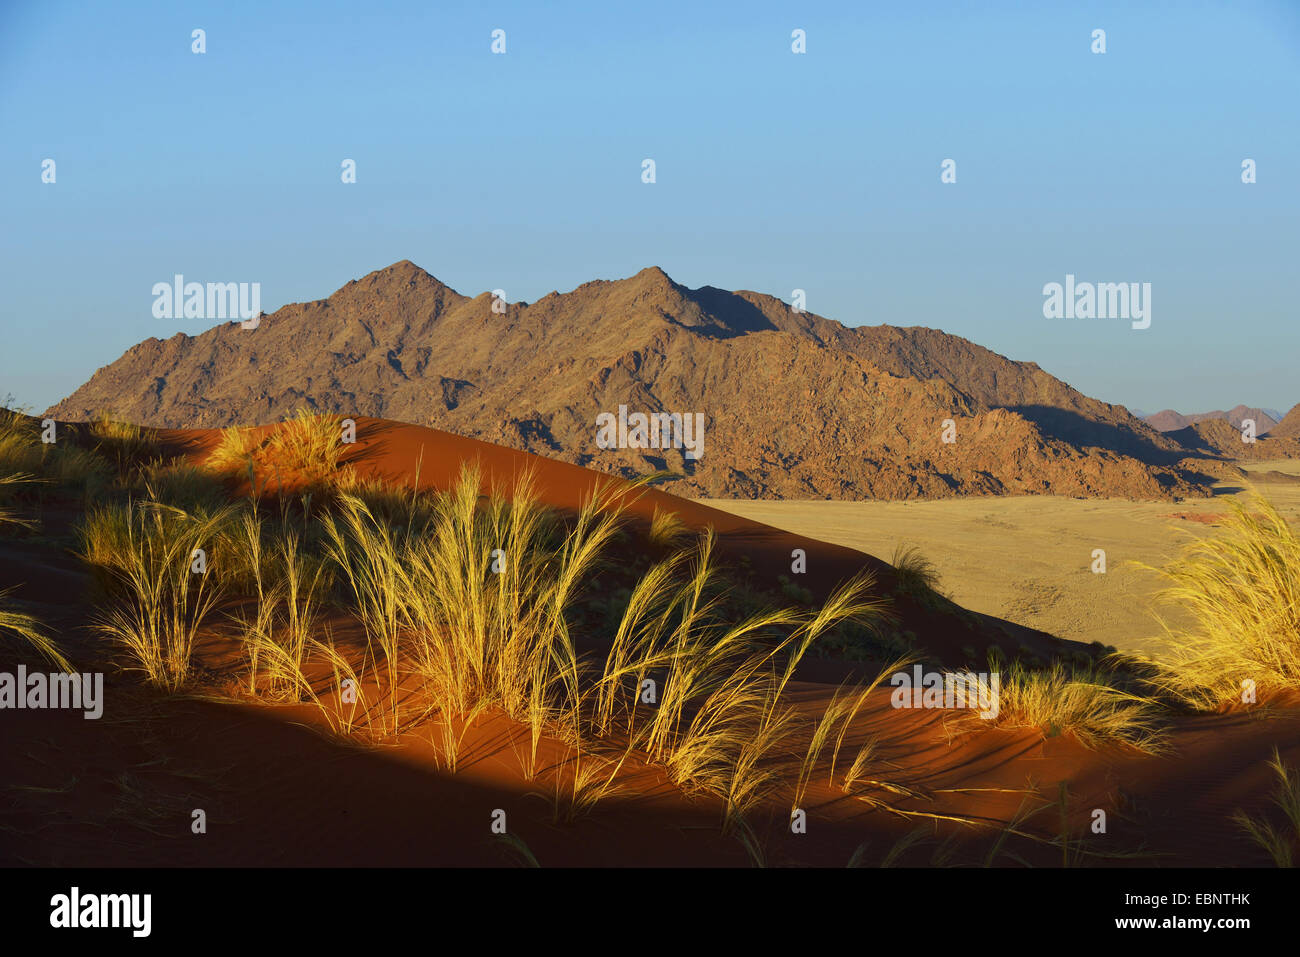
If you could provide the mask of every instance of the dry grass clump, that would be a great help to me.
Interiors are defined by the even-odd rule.
[[[293,418],[280,425],[271,435],[267,447],[270,460],[282,470],[295,472],[310,481],[321,481],[335,475],[343,449],[342,434],[343,417],[332,413],[323,413],[300,409]]]
[[[40,471],[43,460],[39,421],[16,410],[0,408],[0,474],[33,473]]]
[[[308,486],[333,483],[339,476],[339,462],[344,449],[342,417],[332,413],[323,413],[300,409],[295,416],[269,430],[261,430],[233,427],[223,429],[217,445],[207,457],[206,466],[222,475],[247,476],[258,487],[267,487],[273,480],[278,483],[294,481]]]
[[[132,471],[126,488],[131,492],[189,510],[214,510],[229,502],[229,495],[225,483],[210,471],[187,463],[157,459],[137,465]]]
[[[1182,631],[1165,627],[1165,665],[1155,683],[1162,691],[1198,709],[1212,709],[1243,701],[1243,683],[1250,681],[1260,694],[1300,687],[1300,536],[1271,503],[1259,496],[1250,511],[1235,501],[1219,536],[1202,538],[1186,546],[1176,559],[1158,571],[1172,583],[1161,594],[1161,600],[1186,608],[1196,620],[1196,628]]]
[[[567,532],[560,529],[555,516],[539,506],[528,478],[517,483],[509,500],[497,491],[480,504],[481,477],[476,468],[467,467],[453,489],[434,498],[427,520],[394,527],[381,520],[359,496],[341,495],[336,513],[323,519],[329,553],[341,570],[376,660],[383,660],[393,688],[403,657],[411,661],[448,717],[457,717],[475,706],[496,706],[531,728],[533,756],[544,728],[562,729],[572,739],[578,663],[566,615],[579,584],[594,572],[597,559],[618,521],[595,500],[582,509]]]
[[[738,623],[727,619],[725,588],[713,557],[712,534],[656,563],[636,583],[609,647],[602,655],[580,654],[569,616],[619,529],[624,504],[613,483],[597,490],[567,522],[542,507],[527,476],[516,483],[508,497],[497,489],[483,496],[481,474],[469,466],[452,489],[436,497],[427,522],[394,527],[380,519],[360,497],[344,495],[324,523],[330,557],[339,567],[368,639],[371,660],[383,663],[389,689],[395,688],[407,661],[425,684],[428,700],[438,702],[441,724],[449,729],[485,707],[499,708],[529,730],[525,772],[534,775],[541,736],[560,738],[576,750],[570,804],[580,808],[606,791],[615,762],[594,758],[593,747],[615,739],[666,769],[675,782],[715,792],[726,799],[728,823],[734,823],[780,781],[797,720],[784,694],[799,659],[820,634],[849,618],[871,620],[884,604],[868,596],[870,578],[854,579],[817,610],[779,609],[759,612]],[[385,703],[395,727],[396,697]]]
[[[133,554],[146,547],[162,547],[161,537],[172,540],[193,538],[201,530],[202,543],[193,547],[203,547],[208,571],[224,588],[246,594],[255,580],[254,559],[241,534],[240,519],[246,509],[244,505],[227,503],[213,508],[200,503],[185,508],[166,498],[158,488],[150,488],[147,494],[137,499],[95,506],[89,509],[77,527],[81,558],[89,564],[96,581],[110,594],[120,585],[119,572],[130,564]],[[153,516],[145,528],[149,535],[142,535],[141,517]]]
[[[111,412],[98,413],[89,423],[88,432],[95,445],[95,449],[115,463],[120,474],[125,474],[130,467],[143,462],[158,452],[157,434],[138,425],[115,418]]]
[[[217,445],[208,455],[204,464],[210,469],[218,473],[239,475],[256,466],[256,460],[265,443],[265,438],[259,436],[254,429],[233,426],[222,429]]]
[[[98,632],[119,642],[152,683],[172,691],[182,686],[190,673],[194,640],[223,599],[245,597],[232,616],[250,666],[249,687],[279,697],[296,697],[305,692],[303,672],[320,601],[332,586],[333,576],[324,559],[307,548],[285,509],[277,522],[265,519],[255,505],[237,504],[211,509],[200,504],[187,509],[166,503],[151,484],[148,498],[122,504],[109,504],[90,509],[78,529],[82,558],[91,566],[109,604],[98,625]],[[180,472],[171,488],[202,492],[206,487],[201,479]],[[203,571],[196,571],[196,548],[203,551]]]
[[[17,610],[10,599],[13,588],[0,590],[0,636],[16,639],[21,643],[35,651],[63,672],[71,672],[72,668],[61,652],[56,641],[47,634],[40,621],[32,615]]]
[[[867,575],[844,584],[821,608],[764,608],[737,621],[715,557],[716,539],[707,531],[651,565],[635,582],[611,636],[581,632],[583,595],[604,572],[630,500],[627,488],[613,481],[599,486],[571,516],[543,507],[529,475],[487,492],[479,469],[470,465],[444,493],[387,493],[358,482],[322,501],[314,523],[295,525],[285,504],[279,522],[264,520],[256,500],[218,509],[174,507],[162,499],[187,481],[178,472],[169,487],[156,472],[145,500],[92,509],[81,527],[82,556],[96,568],[108,596],[97,630],[123,648],[152,684],[178,690],[191,678],[195,640],[222,605],[245,652],[249,692],[316,703],[336,730],[352,734],[360,721],[389,735],[411,725],[403,694],[418,681],[420,715],[441,729],[446,762],[452,769],[467,724],[488,710],[501,710],[525,729],[524,773],[536,775],[543,736],[568,744],[570,756],[555,777],[556,817],[573,820],[614,789],[619,771],[631,757],[663,766],[674,783],[719,794],[725,802],[725,829],[743,828],[746,812],[792,782],[799,802],[823,753],[829,753],[831,779],[851,724],[875,684],[839,695],[804,743],[807,724],[787,693],[797,665],[814,641],[844,621],[875,622],[886,608]],[[321,603],[332,597],[345,602],[363,628],[367,644],[359,662],[319,631]],[[317,692],[322,665],[336,688],[349,683],[359,698],[349,705]],[[868,742],[844,773],[846,790],[863,778],[873,753]],[[277,447],[329,464],[318,446],[302,435]],[[204,575],[191,568],[196,547],[208,553]],[[313,528],[321,532],[318,548],[305,537]]]
[[[387,525],[413,528],[425,526],[433,517],[436,493],[418,490],[418,478],[411,488],[406,488],[376,476],[362,476],[349,466],[343,466],[337,473],[331,489],[335,495],[350,495],[360,500],[375,518]]]
[[[882,683],[888,675],[908,667],[916,659],[904,656],[879,671],[876,678],[866,685],[847,688],[842,685],[831,698],[817,722],[809,739],[796,781],[793,798],[792,810],[802,805],[805,794],[822,752],[829,746],[831,750],[828,771],[828,783],[833,784],[839,757],[856,716],[866,704],[868,698]],[[873,754],[875,741],[868,739],[859,749],[858,754],[843,775],[843,791],[848,792],[864,771]]]
[[[237,510],[232,506],[207,515],[194,515],[163,503],[148,500],[125,506],[106,506],[90,514],[82,528],[83,558],[95,565],[108,589],[110,603],[95,621],[96,632],[120,645],[151,683],[170,692],[180,689],[189,679],[196,636],[225,589],[210,569],[200,570],[197,549],[207,553]]]
[[[787,775],[787,747],[799,728],[795,711],[786,698],[786,689],[800,660],[817,638],[844,620],[872,621],[880,615],[884,602],[868,596],[873,583],[869,576],[858,577],[839,588],[820,609],[811,612],[793,608],[764,609],[737,623],[724,615],[725,593],[712,557],[714,536],[706,532],[693,547],[652,568],[635,588],[596,686],[595,719],[599,728],[619,728],[655,761],[663,764],[675,782],[711,790],[726,798],[728,827]],[[660,679],[658,700],[652,710],[639,706],[638,690],[652,674]]]
[[[323,596],[331,582],[325,564],[303,549],[301,536],[285,522],[267,544],[263,523],[255,512],[245,512],[238,523],[236,535],[246,550],[253,583],[253,609],[233,615],[249,665],[249,690],[255,693],[264,688],[271,696],[298,701],[305,695],[315,697],[304,673]]]
[[[649,531],[649,540],[652,544],[663,547],[670,547],[677,544],[689,534],[689,529],[676,512],[656,507],[653,514]]]
[[[35,519],[24,516],[20,510],[14,506],[19,495],[23,489],[43,484],[44,480],[26,473],[13,473],[0,476],[0,530],[7,526],[15,528],[32,529],[39,525]]]
[[[943,597],[939,589],[940,578],[936,567],[921,551],[919,547],[900,544],[896,547],[891,559],[897,578],[897,592],[910,597],[923,607],[933,609],[942,605]]]
[[[1041,729],[1045,736],[1052,737],[1070,733],[1086,746],[1093,747],[1105,741],[1120,741],[1149,753],[1158,753],[1162,747],[1162,735],[1159,723],[1160,707],[1151,699],[1116,687],[1100,669],[1067,667],[1059,662],[1044,670],[1030,670],[1018,661],[1008,665],[1003,664],[999,673],[998,714],[993,723],[1005,727],[1028,727]],[[990,671],[998,671],[998,662],[990,660]]]
[[[1275,748],[1269,766],[1274,772],[1277,780],[1271,802],[1281,810],[1289,828],[1289,832],[1264,818],[1255,819],[1240,810],[1232,818],[1253,841],[1267,852],[1279,868],[1293,868],[1300,845],[1300,771],[1289,770],[1283,762],[1279,751]]]
[[[54,443],[43,442],[41,421],[13,409],[0,409],[0,476],[20,475],[42,480],[44,484],[83,490],[94,490],[106,484],[109,473],[107,463],[92,451],[76,444],[72,428],[66,425],[56,427]]]

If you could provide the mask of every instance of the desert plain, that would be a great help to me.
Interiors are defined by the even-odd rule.
[[[1096,641],[1126,651],[1161,656],[1162,620],[1175,627],[1192,624],[1178,603],[1161,603],[1157,597],[1167,582],[1153,568],[1163,567],[1194,537],[1214,533],[1234,500],[1248,508],[1260,491],[1292,522],[1300,519],[1300,460],[1284,459],[1240,463],[1249,480],[1221,480],[1213,485],[1213,497],[1175,503],[1051,496],[1011,496],[899,501],[841,501],[701,499],[706,504],[762,523],[887,558],[898,548],[916,547],[932,563],[939,576],[939,590],[963,607],[1087,644]],[[1093,572],[1093,550],[1101,548],[1106,554],[1106,572]]]

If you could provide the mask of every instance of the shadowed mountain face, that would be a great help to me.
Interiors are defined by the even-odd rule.
[[[1169,437],[1176,440],[1192,454],[1223,459],[1257,460],[1291,458],[1300,457],[1300,441],[1295,437],[1280,435],[1274,430],[1251,441],[1244,440],[1242,432],[1225,419],[1207,418],[1183,429],[1167,433]]]
[[[681,287],[653,266],[624,281],[597,281],[535,302],[493,306],[491,295],[464,297],[405,260],[346,285],[325,300],[285,306],[251,330],[227,323],[198,334],[142,341],[46,414],[76,421],[106,410],[141,424],[170,427],[209,427],[277,421],[300,407],[413,422],[628,476],[665,468],[684,475],[669,487],[680,494],[746,497],[899,498],[1022,493],[1151,498],[1206,494],[1203,479],[1178,467],[1188,450],[1118,407],[1089,398],[1030,363],[1015,362],[939,330],[882,326],[849,328],[757,293]],[[702,413],[705,424],[702,457],[693,462],[679,449],[601,448],[597,441],[597,415],[636,412]]]

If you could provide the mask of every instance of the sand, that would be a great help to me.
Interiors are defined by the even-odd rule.
[[[916,545],[939,570],[942,591],[963,607],[1085,643],[1097,641],[1125,650],[1159,654],[1157,611],[1173,624],[1187,620],[1178,607],[1156,606],[1161,577],[1135,564],[1159,565],[1195,536],[1213,532],[1232,501],[1250,502],[1242,483],[1219,482],[1215,498],[1177,503],[1074,499],[1040,496],[993,497],[901,502],[768,501],[703,500],[705,504],[802,535],[858,549],[888,561],[899,545]],[[1270,482],[1257,486],[1277,504],[1288,519],[1300,518],[1300,484]],[[1300,461],[1284,460],[1244,464],[1248,473],[1263,476],[1272,471],[1300,477]],[[1094,548],[1106,551],[1105,574],[1092,572]]]
[[[523,772],[525,730],[498,711],[481,714],[467,730],[460,762],[454,774],[438,756],[436,728],[423,721],[377,748],[331,736],[312,707],[241,698],[212,686],[193,697],[160,695],[110,667],[106,679],[110,708],[99,722],[66,712],[14,712],[0,744],[0,862],[35,865],[511,865],[521,857],[495,840],[488,826],[496,810],[507,811],[510,831],[543,866],[746,865],[752,858],[738,837],[720,832],[721,800],[671,785],[660,769],[628,765],[611,793],[588,814],[569,822],[556,806],[574,774],[571,748],[545,735],[536,777]],[[1292,766],[1300,756],[1300,712],[1289,706],[1263,722],[1253,712],[1173,718],[1167,756],[1148,756],[1118,744],[1090,750],[1070,735],[1046,736],[1036,728],[991,727],[950,710],[894,710],[887,689],[879,689],[860,712],[844,744],[849,754],[873,735],[879,748],[865,780],[846,793],[820,764],[801,800],[811,826],[805,836],[790,833],[788,788],[776,790],[749,818],[766,863],[841,867],[865,847],[865,862],[876,863],[916,828],[925,833],[900,859],[907,864],[1012,862],[999,845],[1040,866],[1061,863],[1062,851],[1049,844],[1065,817],[1076,844],[1098,807],[1110,816],[1107,834],[1087,837],[1088,853],[1146,856],[1088,857],[1087,864],[1262,864],[1229,817],[1237,808],[1265,809],[1272,783],[1265,762],[1276,744]],[[1022,499],[875,506],[756,502],[766,521],[802,519],[805,528],[786,532],[737,517],[737,502],[722,512],[653,491],[633,511],[673,508],[692,526],[713,525],[732,554],[750,554],[758,576],[785,561],[792,547],[809,545],[810,584],[824,589],[845,570],[881,565],[845,547],[845,529],[869,528],[885,558],[904,530],[946,570],[950,590],[972,589],[953,568],[982,576],[966,604],[978,604],[1013,569],[1033,568],[1067,596],[1081,587],[1054,568],[1103,533],[1110,549],[1135,551],[1171,506]],[[532,465],[545,502],[570,508],[601,475],[432,430],[367,420],[352,463],[401,481],[428,485],[444,485],[466,459],[477,459],[498,479]],[[82,663],[103,667],[102,653],[80,628],[94,612],[88,573],[48,540],[32,538],[0,542],[0,568],[24,584],[22,594]],[[794,756],[853,664],[828,658],[791,685],[800,731]],[[961,619],[927,618],[911,611],[920,638],[938,643]],[[1023,826],[1038,839],[998,842],[999,830],[1025,809],[1043,811]],[[357,628],[345,612],[332,611],[326,622],[336,636]],[[211,832],[197,839],[189,828],[193,808],[205,810]],[[815,516],[838,545],[818,545],[805,529]],[[73,516],[49,508],[45,530],[65,528]],[[192,432],[187,438],[199,456],[214,436]],[[1285,489],[1292,514],[1300,498]],[[954,814],[968,823],[935,823]]]

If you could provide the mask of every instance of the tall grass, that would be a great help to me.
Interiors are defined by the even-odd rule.
[[[665,690],[640,739],[650,757],[663,763],[676,784],[701,786],[726,798],[725,826],[730,828],[787,773],[785,751],[797,726],[795,713],[784,697],[788,684],[809,646],[827,630],[844,620],[870,621],[880,613],[884,603],[866,596],[874,583],[868,575],[844,583],[815,613],[789,608],[763,610],[734,625],[723,614],[724,592],[714,588],[716,571],[710,560],[714,542],[712,533],[702,536],[694,556],[692,574],[677,587],[668,604],[676,606],[666,620],[661,616],[645,634],[633,658],[645,666],[665,662]]]
[[[342,440],[342,416],[300,409],[293,417],[267,430],[257,430],[233,427],[223,429],[217,444],[205,459],[205,466],[219,473],[237,476],[249,475],[252,484],[266,486],[273,475],[279,483],[291,481],[309,486],[333,483],[339,476],[339,463],[344,447]]]
[[[322,518],[328,552],[338,566],[376,662],[383,661],[393,728],[397,725],[397,687],[408,666],[419,676],[446,729],[468,712],[496,707],[528,729],[525,774],[535,775],[540,739],[549,734],[577,749],[571,806],[582,806],[582,794],[604,794],[588,744],[614,735],[666,769],[673,781],[724,796],[729,827],[778,783],[797,722],[784,694],[800,659],[818,637],[846,619],[871,620],[882,611],[883,601],[869,597],[871,578],[853,579],[814,612],[787,608],[760,611],[739,622],[727,619],[727,593],[714,557],[715,537],[706,531],[695,543],[654,564],[632,587],[629,602],[603,655],[580,654],[569,615],[602,566],[603,555],[618,533],[627,501],[612,483],[597,489],[567,520],[540,506],[531,480],[525,475],[509,490],[483,491],[483,476],[471,465],[449,491],[434,497],[428,521],[392,527],[356,495],[341,495],[333,513]],[[648,678],[659,691],[649,706],[639,696]]]
[[[35,528],[38,524],[35,519],[24,516],[19,509],[11,507],[17,497],[15,493],[26,487],[37,486],[44,483],[43,480],[27,473],[0,474],[0,530],[7,526],[30,529]]]
[[[43,480],[45,484],[83,491],[94,490],[106,484],[109,472],[107,464],[100,456],[76,443],[73,428],[65,424],[56,428],[54,442],[43,443],[41,421],[25,415],[17,410],[0,409],[0,476],[26,475]]]
[[[562,515],[542,505],[530,475],[519,476],[509,488],[490,487],[477,467],[467,465],[451,488],[437,494],[382,495],[333,491],[318,511],[321,556],[312,553],[284,504],[280,523],[265,521],[256,501],[209,510],[197,504],[188,511],[159,501],[157,488],[142,502],[93,509],[81,527],[82,555],[96,568],[109,599],[96,627],[126,650],[152,683],[174,691],[190,680],[195,642],[220,601],[238,598],[233,619],[247,659],[249,692],[316,703],[336,730],[351,734],[361,716],[388,735],[404,728],[404,694],[410,690],[442,731],[444,758],[453,769],[466,727],[479,714],[498,709],[525,729],[524,772],[536,776],[543,736],[565,743],[573,755],[556,774],[556,815],[570,821],[611,792],[619,771],[634,753],[664,768],[673,782],[723,797],[725,830],[745,829],[745,815],[796,774],[796,800],[801,800],[822,751],[831,750],[831,777],[851,724],[877,682],[837,697],[806,747],[799,740],[806,728],[787,692],[800,661],[816,640],[845,621],[874,622],[885,613],[869,575],[845,583],[820,608],[766,608],[736,620],[728,582],[719,570],[714,533],[705,531],[656,561],[636,581],[610,635],[589,632],[577,610],[606,567],[613,543],[625,541],[624,515],[638,489],[610,481],[594,489],[573,514]],[[361,662],[315,631],[333,571],[367,641]],[[354,705],[319,692],[307,678],[311,660],[325,664],[337,688],[350,681],[361,699]],[[208,551],[210,570],[198,576],[189,567],[194,548]],[[361,677],[374,665],[378,698],[364,701]],[[864,744],[846,778],[863,773],[873,751]],[[641,698],[647,680],[658,689],[652,700]]]
[[[454,487],[434,501],[434,515],[423,534],[411,536],[405,558],[410,591],[404,614],[411,630],[416,667],[438,699],[456,714],[476,703],[486,701],[527,726],[530,739],[528,771],[533,772],[541,734],[548,729],[574,744],[582,735],[580,712],[582,670],[567,616],[580,588],[595,574],[600,555],[618,527],[618,514],[606,489],[599,489],[583,504],[567,529],[561,529],[557,517],[539,505],[531,477],[521,476],[508,497],[497,489],[480,502],[481,474],[473,466],[464,470]]]
[[[1278,868],[1289,868],[1294,866],[1297,851],[1300,851],[1300,772],[1288,769],[1283,762],[1279,751],[1275,748],[1269,767],[1273,770],[1277,779],[1275,790],[1271,798],[1272,803],[1281,810],[1289,828],[1289,833],[1264,818],[1254,819],[1243,811],[1238,811],[1232,818],[1252,840],[1267,852]]]
[[[1115,687],[1101,669],[1068,667],[1058,662],[1043,670],[1030,670],[1018,661],[1008,665],[990,658],[989,670],[999,671],[998,713],[994,723],[1006,727],[1030,727],[1040,729],[1047,738],[1070,733],[1086,746],[1093,747],[1105,741],[1119,741],[1150,753],[1158,752],[1163,748],[1158,706],[1152,699]]]
[[[909,666],[914,660],[907,656],[888,664],[879,671],[875,679],[865,685],[837,688],[815,724],[798,771],[793,796],[792,809],[800,807],[821,753],[830,745],[831,751],[828,772],[828,783],[833,783],[839,756],[854,720],[872,694],[888,676]],[[861,776],[871,755],[871,746],[869,741],[859,752],[858,757],[845,775],[847,791],[851,788],[853,779]]]
[[[649,539],[651,543],[664,547],[670,547],[676,545],[689,534],[689,529],[676,512],[656,507],[653,513],[649,531]]]
[[[321,603],[332,584],[331,565],[305,547],[302,536],[291,522],[287,506],[282,511],[279,523],[265,521],[255,505],[241,512],[228,528],[218,529],[217,540],[223,556],[238,555],[233,567],[221,580],[236,585],[251,598],[251,613],[246,602],[233,616],[249,664],[248,687],[253,694],[265,689],[272,697],[300,700],[304,695],[316,701],[305,673]]]
[[[164,461],[161,457],[135,464],[125,485],[130,492],[190,510],[199,509],[214,510],[229,502],[229,495],[225,483],[210,471],[184,462]]]
[[[40,471],[42,462],[39,422],[18,411],[6,408],[0,410],[0,474],[35,473]]]
[[[62,653],[56,641],[46,633],[45,629],[37,618],[14,608],[10,597],[14,588],[0,590],[0,635],[16,639],[39,654],[62,671],[71,672],[72,668]]]
[[[941,606],[943,597],[939,589],[940,577],[937,569],[918,547],[900,543],[895,549],[891,561],[896,574],[898,592],[912,598],[924,607],[933,609]]]
[[[362,501],[354,496],[342,496],[339,505],[340,516],[327,514],[322,517],[327,553],[341,571],[352,596],[355,611],[365,630],[370,656],[377,664],[382,656],[388,674],[389,712],[394,729],[396,725],[401,646],[411,585],[405,562],[407,541],[398,532],[374,517]]]
[[[148,500],[125,506],[106,506],[90,514],[82,528],[82,557],[96,566],[109,593],[109,605],[96,618],[95,631],[121,646],[152,685],[173,692],[185,685],[191,674],[193,648],[199,631],[225,589],[211,570],[201,574],[192,570],[196,548],[209,553],[237,510],[231,506],[207,515],[194,515],[160,502]]]
[[[1242,701],[1243,681],[1252,680],[1258,692],[1293,690],[1300,686],[1300,537],[1272,503],[1258,496],[1249,509],[1234,501],[1219,536],[1200,539],[1186,546],[1177,558],[1158,571],[1171,583],[1160,595],[1164,602],[1176,604],[1189,611],[1197,623],[1190,629],[1165,628],[1165,667],[1156,682],[1160,688],[1195,708],[1210,709]]]
[[[294,472],[310,483],[327,480],[338,470],[339,460],[343,450],[342,435],[342,417],[336,414],[299,409],[294,417],[281,424],[272,432],[267,445],[268,458],[282,470]]]
[[[118,419],[111,412],[103,411],[93,417],[88,427],[89,436],[95,441],[96,450],[114,461],[120,473],[125,474],[129,467],[140,462],[157,453],[158,445],[156,434],[151,430],[147,430],[138,425]]]
[[[231,426],[221,430],[216,446],[208,454],[204,462],[207,467],[219,473],[238,475],[242,474],[254,465],[257,455],[263,447],[265,439],[251,429]]]

